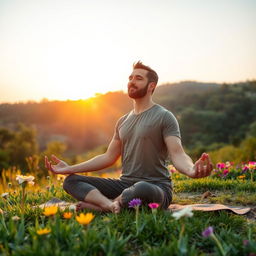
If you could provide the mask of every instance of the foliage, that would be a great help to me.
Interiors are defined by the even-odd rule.
[[[167,84],[157,87],[154,96],[155,101],[170,110],[175,114],[179,121],[181,130],[183,143],[195,159],[200,153],[204,149],[211,151],[217,149],[211,145],[231,145],[238,147],[246,137],[255,137],[256,95],[256,81],[250,81],[232,84],[219,84],[201,83],[193,81],[191,82],[183,82],[176,84]],[[116,121],[124,114],[132,108],[131,101],[124,92],[112,92],[105,94],[101,94],[87,100],[61,102],[61,101],[33,103],[5,104],[0,104],[0,126],[7,128],[10,133],[18,122],[22,122],[26,124],[33,124],[37,130],[37,140],[40,146],[40,150],[44,150],[48,142],[53,141],[60,141],[66,144],[69,155],[80,154],[104,144],[108,144],[113,134]],[[12,135],[5,134],[5,138]],[[0,141],[1,139],[1,129],[0,131]]]
[[[234,163],[238,164],[238,163],[252,160],[256,160],[256,137],[249,137],[245,139],[244,139],[239,146],[240,147],[236,147],[232,145],[228,145],[221,148],[217,150],[210,152],[209,153],[213,162],[217,164],[218,161],[223,162],[229,161],[229,159],[232,159]]]
[[[16,132],[12,132],[6,129],[2,129],[2,134],[5,133],[5,136],[2,136],[2,140],[5,142],[0,146],[1,158],[1,167],[12,166],[17,166],[20,168],[24,169],[27,167],[26,158],[38,153],[38,144],[36,140],[36,132],[35,128],[27,126],[23,124],[18,124]],[[7,133],[10,136],[6,136]]]

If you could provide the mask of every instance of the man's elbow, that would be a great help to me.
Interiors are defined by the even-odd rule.
[[[121,156],[117,154],[115,155],[116,154],[111,154],[107,152],[103,155],[105,155],[105,161],[106,161],[108,166],[109,166],[113,165],[119,158]]]

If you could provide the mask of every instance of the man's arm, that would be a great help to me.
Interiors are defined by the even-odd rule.
[[[178,171],[192,178],[200,178],[204,177],[209,176],[213,168],[213,165],[208,154],[204,153],[202,155],[199,160],[197,160],[194,165],[192,160],[185,152],[182,146],[180,138],[179,138],[175,136],[168,136],[165,138],[165,142],[170,156],[173,164]]]
[[[77,164],[70,166],[63,161],[59,159],[55,156],[52,156],[52,160],[58,164],[54,165],[50,162],[46,156],[45,158],[45,167],[51,171],[56,174],[70,174],[84,172],[88,172],[100,170],[108,167],[115,163],[118,158],[120,157],[121,151],[121,144],[120,140],[116,139],[115,140],[114,136],[110,143],[106,152],[91,159],[82,163]]]

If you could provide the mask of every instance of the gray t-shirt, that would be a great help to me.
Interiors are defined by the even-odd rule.
[[[166,165],[166,161],[168,157],[168,152],[164,140],[165,137],[170,136],[176,136],[180,138],[180,132],[178,122],[172,113],[163,107],[157,104],[155,104],[149,109],[139,114],[129,113],[120,118],[116,124],[115,139],[120,139],[122,144],[121,148],[122,166],[122,171],[121,180],[132,181],[138,182],[142,180],[155,182],[166,181],[170,181],[170,175]]]

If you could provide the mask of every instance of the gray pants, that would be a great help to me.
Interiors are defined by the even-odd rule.
[[[101,178],[97,177],[87,176],[73,174],[66,177],[66,178],[63,184],[63,187],[66,192],[78,200],[83,202],[88,192],[94,189],[98,189],[103,195],[110,199],[114,199],[121,195],[123,207],[128,207],[128,203],[135,198],[140,198],[145,206],[149,203],[159,203],[162,208],[167,209],[171,202],[172,198],[172,191],[171,182],[157,182],[140,181],[136,182],[128,181],[124,181],[119,179]]]

